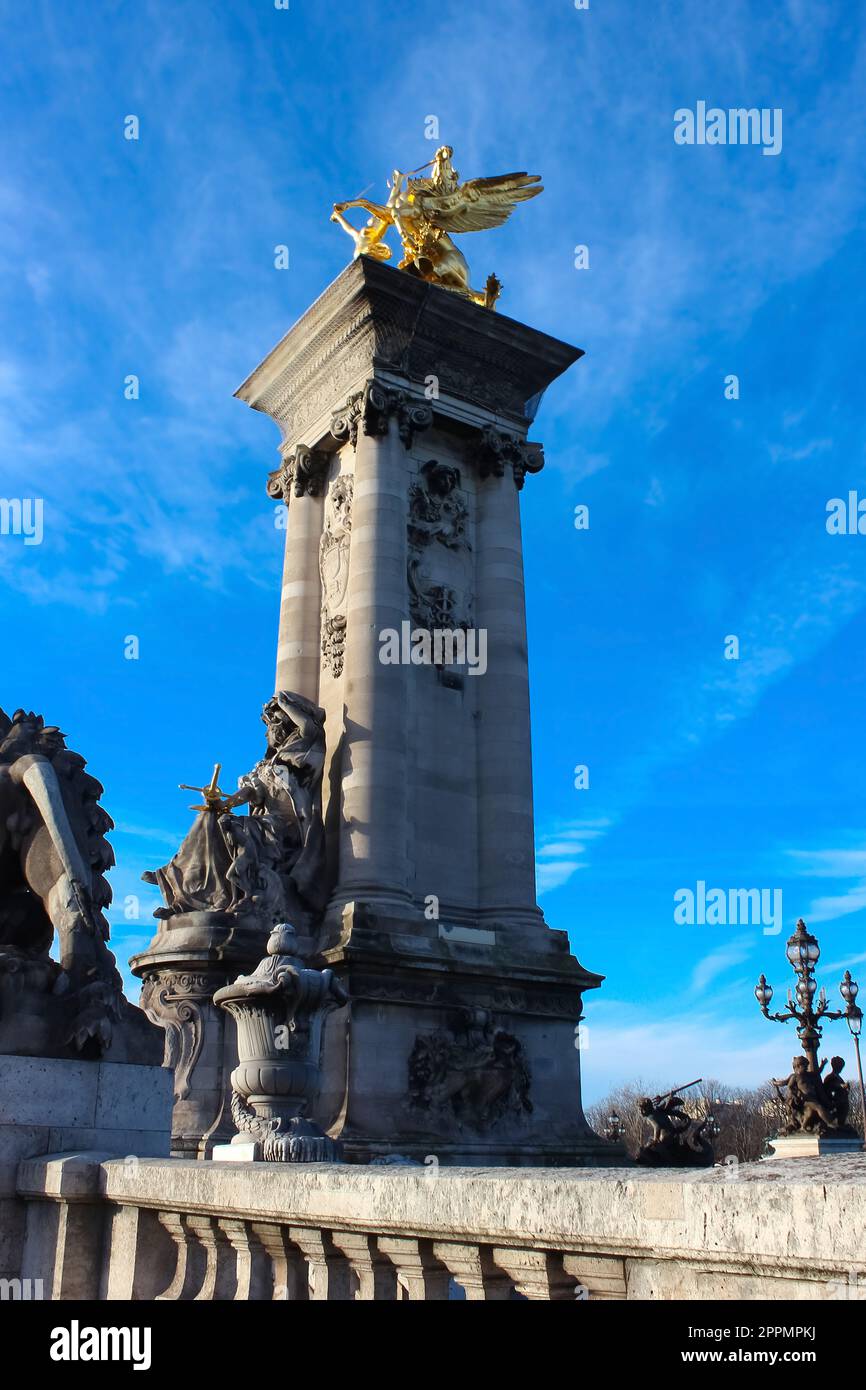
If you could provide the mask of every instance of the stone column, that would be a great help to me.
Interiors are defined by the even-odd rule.
[[[519,492],[527,466],[536,463],[527,446],[492,428],[485,428],[471,453],[481,476],[478,485],[476,624],[487,631],[487,673],[478,678],[480,716],[478,737],[479,849],[479,914],[499,926],[540,926],[543,920],[536,901],[533,801],[526,621]]]
[[[515,1248],[494,1248],[492,1252],[493,1262],[507,1273],[518,1293],[533,1301],[574,1301],[580,1292],[575,1279],[565,1271],[559,1253]]]
[[[378,1236],[377,1241],[378,1250],[390,1259],[397,1271],[398,1289],[398,1298],[413,1301],[449,1301],[450,1272],[432,1254],[432,1243],[428,1240],[404,1237]]]
[[[252,1222],[252,1229],[271,1260],[273,1300],[278,1301],[309,1301],[309,1284],[307,1264],[301,1253],[292,1243],[287,1229],[270,1223]]]
[[[355,1292],[355,1300],[370,1301],[390,1301],[396,1299],[396,1272],[392,1264],[378,1248],[376,1238],[361,1232],[333,1231],[333,1241],[337,1248],[342,1251],[349,1263],[357,1281]]]
[[[323,519],[323,491],[330,455],[298,446],[268,481],[268,494],[284,502],[287,508],[284,567],[282,580],[277,658],[276,689],[295,691],[314,701],[318,698],[320,659],[320,621],[321,599],[318,558]]]
[[[349,1301],[353,1299],[351,1266],[342,1253],[335,1245],[329,1232],[311,1228],[290,1227],[290,1240],[301,1252],[308,1265],[309,1289],[309,1301]]]
[[[510,1299],[513,1285],[509,1276],[494,1263],[490,1250],[483,1246],[445,1242],[434,1242],[432,1249],[434,1257],[448,1269],[455,1280],[464,1290],[467,1301],[502,1301]]]
[[[336,438],[349,440],[355,449],[351,563],[347,615],[345,672],[346,729],[343,759],[339,878],[328,914],[335,915],[349,902],[361,900],[387,914],[405,912],[410,905],[407,820],[408,698],[409,667],[380,662],[381,635],[386,628],[401,633],[401,624],[408,616],[407,543],[408,476],[406,451],[415,431],[433,420],[429,407],[407,404],[404,393],[388,390],[371,381],[331,426]]]

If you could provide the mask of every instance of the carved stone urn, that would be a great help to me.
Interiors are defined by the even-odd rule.
[[[236,1021],[239,1064],[232,1074],[232,1115],[238,1132],[230,1144],[214,1149],[214,1158],[235,1159],[243,1157],[280,1162],[317,1162],[341,1160],[340,1145],[305,1116],[319,1089],[322,1026],[327,1013],[348,1003],[348,996],[330,969],[309,969],[297,954],[297,936],[291,924],[275,926],[267,942],[267,955],[250,975],[244,976],[215,992],[214,1002],[229,1013]],[[238,1146],[247,1147],[245,1155]]]

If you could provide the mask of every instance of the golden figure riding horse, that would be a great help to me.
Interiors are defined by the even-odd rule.
[[[494,274],[489,276],[484,291],[473,290],[469,283],[469,265],[450,234],[490,229],[505,222],[519,202],[527,201],[543,191],[539,176],[521,172],[463,182],[453,167],[451,146],[443,146],[436,152],[429,177],[413,177],[395,170],[389,183],[390,191],[386,204],[378,204],[361,197],[334,205],[332,216],[355,241],[355,257],[368,254],[380,260],[390,259],[391,252],[383,237],[392,226],[400,236],[403,253],[399,268],[459,294],[486,308],[494,308],[503,286]],[[342,214],[357,206],[371,215],[365,228],[356,229]]]

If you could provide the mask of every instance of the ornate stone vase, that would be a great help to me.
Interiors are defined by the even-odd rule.
[[[340,1146],[305,1116],[319,1089],[322,1024],[328,1012],[344,1005],[348,997],[330,970],[310,970],[296,954],[297,938],[290,924],[276,926],[267,943],[268,954],[254,972],[217,991],[213,1000],[236,1021],[239,1063],[232,1074],[232,1115],[238,1132],[231,1145],[254,1144],[254,1158],[280,1162],[340,1161]]]

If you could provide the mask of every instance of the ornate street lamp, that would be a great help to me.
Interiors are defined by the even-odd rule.
[[[721,1132],[721,1127],[714,1114],[711,1111],[706,1117],[703,1124],[703,1133],[707,1139],[711,1141],[717,1138]]]
[[[798,1038],[807,1060],[805,1076],[802,1061],[795,1059],[794,1072],[786,1083],[774,1083],[778,1092],[781,1084],[786,1084],[790,1134],[793,1130],[822,1133],[853,1133],[845,1123],[848,1105],[844,1093],[848,1088],[836,1071],[836,1058],[830,1074],[822,1078],[818,1057],[824,1023],[845,1018],[855,1043],[865,1124],[866,1104],[859,1043],[863,1014],[855,1003],[859,987],[847,970],[839,987],[846,1008],[838,1010],[830,1009],[825,988],[819,990],[815,978],[815,967],[820,957],[819,943],[801,918],[786,945],[786,955],[796,975],[795,991],[787,990],[787,1010],[769,1013],[774,992],[762,973],[754,992],[761,1011],[766,1018],[783,1023],[795,1019]]]
[[[797,1034],[812,1070],[817,1073],[819,1069],[817,1054],[822,1035],[821,1020],[834,1021],[846,1016],[846,1010],[831,1010],[823,986],[819,993],[813,972],[821,953],[817,939],[807,929],[804,920],[799,918],[795,931],[786,943],[786,955],[797,977],[795,989],[796,1002],[789,987],[787,998],[787,1012],[770,1013],[769,1008],[774,992],[762,973],[754,992],[763,1015],[773,1021],[784,1022],[794,1019],[797,1024]],[[815,993],[819,996],[815,1008]],[[856,992],[857,985],[851,980]]]
[[[615,1110],[612,1110],[610,1114],[606,1119],[604,1132],[607,1140],[613,1143],[619,1142],[623,1138],[625,1131],[625,1125],[621,1118]]]

